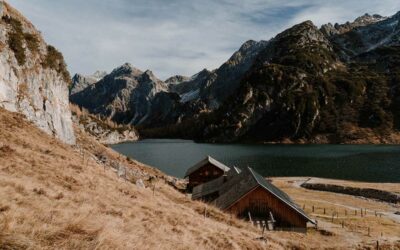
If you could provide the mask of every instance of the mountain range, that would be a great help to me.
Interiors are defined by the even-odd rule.
[[[343,24],[326,24],[319,28],[310,21],[303,22],[284,31],[268,41],[247,41],[220,68],[210,71],[205,69],[190,77],[176,75],[162,82],[149,70],[143,72],[129,64],[117,68],[109,74],[96,77],[75,76],[70,91],[70,101],[97,115],[121,124],[135,125],[142,137],[190,138],[203,141],[222,142],[250,141],[255,142],[373,143],[394,143],[399,141],[398,131],[400,127],[400,63],[400,12],[390,17],[365,14],[354,21]]]

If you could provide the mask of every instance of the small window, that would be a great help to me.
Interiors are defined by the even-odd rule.
[[[209,175],[209,171],[205,171],[204,175],[205,173],[205,176],[207,176]]]
[[[219,175],[219,172],[216,170],[214,170],[213,175],[215,176]]]

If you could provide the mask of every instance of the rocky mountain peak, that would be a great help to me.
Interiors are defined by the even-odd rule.
[[[70,94],[75,94],[85,89],[89,86],[96,83],[97,82],[104,78],[107,74],[105,71],[96,71],[94,74],[86,76],[81,74],[75,74],[72,79],[72,83],[70,87]]]
[[[96,71],[91,75],[92,77],[97,79],[100,80],[106,76],[107,74],[107,72],[105,71],[98,71],[100,70]]]
[[[239,51],[244,51],[248,49],[257,43],[257,42],[253,40],[249,40],[247,41],[240,47]]]
[[[143,74],[149,77],[150,78],[154,78],[155,77],[153,72],[150,70],[146,70]]]
[[[269,43],[265,41],[259,41],[259,42],[252,40],[248,40],[250,41],[247,41],[241,46],[239,50],[235,52],[227,62],[226,65],[234,65],[242,63],[248,59],[246,58],[251,58],[261,50]]]
[[[371,15],[367,13],[355,19],[353,23],[351,24],[354,26],[358,26],[367,25],[381,21],[387,18],[377,14]]]
[[[165,80],[165,83],[171,85],[175,85],[189,80],[191,78],[189,77],[180,75],[177,75],[173,76]]]
[[[155,76],[153,72],[150,70],[146,70],[141,76],[142,81],[146,83],[151,82],[149,83],[153,83],[156,87],[156,92],[161,89],[165,89],[166,91],[166,84]]]
[[[334,26],[330,23],[321,26],[321,30],[325,35],[329,37],[334,35],[343,34],[352,30],[356,28],[361,27],[367,26],[387,19],[389,17],[384,17],[380,15],[377,14],[371,15],[367,13],[357,18],[352,22],[347,22],[343,24],[338,24],[337,22]]]
[[[136,68],[131,64],[130,63],[126,63],[118,67],[112,71],[110,75],[115,76],[119,75],[120,76],[125,75],[129,75],[138,76],[143,74],[144,73],[140,70]]]
[[[305,46],[310,43],[319,42],[327,43],[327,40],[323,34],[313,23],[313,22],[308,20],[308,21],[303,22],[294,26],[279,34],[273,39],[275,43],[278,43],[286,41],[291,42],[295,42],[299,46]]]
[[[206,76],[210,74],[212,72],[210,71],[209,70],[205,68],[206,69],[204,69],[197,74],[196,74],[194,78]]]
[[[367,14],[358,18],[352,23],[348,22],[341,25],[338,24],[333,27],[330,25],[326,25],[321,28],[321,30],[333,43],[340,52],[340,55],[342,59],[347,61],[364,53],[369,52],[381,47],[388,46],[399,45],[400,37],[400,15],[397,14],[390,17],[383,17],[379,15],[371,15]]]
[[[126,63],[115,69],[101,80],[94,84],[90,88],[86,88],[82,91],[74,93],[71,92],[70,98],[71,102],[87,109],[92,113],[110,118],[116,122],[121,123],[137,125],[145,121],[151,109],[152,102],[156,94],[163,91],[167,91],[167,87],[165,83],[158,79],[151,70],[141,71],[128,63]]]

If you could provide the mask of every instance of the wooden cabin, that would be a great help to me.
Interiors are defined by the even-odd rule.
[[[225,211],[235,215],[240,218],[248,219],[254,221],[259,221],[273,223],[273,228],[280,230],[286,230],[302,232],[306,232],[308,222],[315,224],[315,222],[309,218],[305,212],[294,203],[288,195],[250,168],[247,168],[239,173],[235,172],[231,172],[232,174],[201,185],[194,188],[192,198],[209,202]]]
[[[209,202],[214,200],[219,197],[220,190],[222,186],[226,183],[232,178],[237,175],[240,174],[241,170],[236,167],[234,167],[231,169],[222,176],[219,177],[213,180],[194,187],[192,193],[192,199],[197,200],[201,200],[205,202]]]
[[[211,181],[220,177],[230,170],[230,168],[226,166],[222,163],[216,160],[209,156],[206,157],[206,158],[187,170],[185,176],[188,180],[187,191],[191,192],[195,186]]]

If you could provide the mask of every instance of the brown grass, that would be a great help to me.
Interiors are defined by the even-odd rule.
[[[377,236],[375,230],[372,237],[365,236],[365,232],[355,233],[349,230],[331,229],[329,218],[323,218],[318,212],[311,215],[320,221],[321,230],[310,229],[307,235],[285,232],[269,232],[265,235],[268,242],[260,239],[261,232],[247,223],[233,218],[217,209],[200,202],[195,202],[165,183],[165,175],[157,170],[120,155],[108,148],[103,146],[77,129],[78,148],[63,144],[37,129],[20,115],[0,109],[0,152],[6,152],[6,157],[0,154],[0,249],[192,249],[359,249],[372,246]],[[385,212],[394,209],[382,203],[354,200],[333,194],[304,190],[294,187],[292,180],[277,180],[277,184],[294,197],[299,204],[307,203],[306,211],[310,213],[310,204],[326,206],[326,201],[335,201],[353,206],[360,204],[369,209],[380,209]],[[94,155],[102,155],[129,168],[141,171],[155,177],[151,184],[156,186],[155,192],[150,188],[141,189],[131,182],[119,179],[112,168],[103,166],[95,161]],[[378,220],[371,216],[363,219],[352,219],[350,227],[359,228],[370,225],[384,229],[381,245],[396,249],[399,243],[394,246],[399,226],[386,217]],[[204,218],[204,208],[208,214]],[[338,205],[331,209],[340,209]],[[337,221],[332,224],[338,226]]]
[[[327,244],[327,238],[331,238],[329,245],[339,249],[345,248],[364,249],[375,249],[376,241],[380,241],[381,249],[385,249],[384,246],[388,249],[400,249],[400,217],[395,218],[394,213],[400,209],[398,205],[347,195],[316,191],[304,189],[299,187],[299,185],[310,178],[304,177],[294,177],[292,178],[273,178],[273,182],[291,196],[309,214],[318,220],[321,229],[317,231],[311,231],[306,238],[299,240],[299,244],[304,246],[311,245],[317,246],[321,248]],[[377,189],[392,191],[400,191],[400,184],[391,183],[387,184],[381,183],[376,184],[368,183],[312,178],[310,182],[319,182],[365,188],[374,186]],[[361,208],[368,213],[363,212],[363,216],[361,216]],[[331,215],[336,214],[333,221]],[[370,235],[368,235],[368,228],[370,228]],[[345,225],[342,229],[342,221]]]
[[[274,248],[283,248],[272,240],[268,244],[256,239],[259,235],[254,228],[243,222],[233,219],[214,208],[209,208],[208,218],[204,218],[202,211],[205,205],[199,202],[194,202],[165,183],[161,172],[139,164],[134,161],[130,163],[123,157],[78,132],[79,145],[86,150],[86,157],[89,161],[83,163],[80,149],[67,146],[41,132],[19,115],[0,110],[0,145],[7,145],[1,149],[10,152],[8,147],[13,149],[12,153],[0,158],[0,249],[176,249],[263,249],[273,244]],[[156,188],[154,196],[151,188],[140,189],[136,185],[118,178],[115,172],[96,163],[91,152],[104,154],[111,159],[120,160],[126,166],[140,170],[156,176]]]

